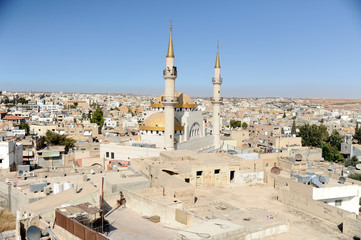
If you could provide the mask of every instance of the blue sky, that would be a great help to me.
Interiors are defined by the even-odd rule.
[[[162,94],[164,86],[162,72],[165,62],[169,32],[169,19],[173,20],[173,33],[175,57],[178,74],[176,81],[176,89],[187,93],[192,96],[211,96],[212,91],[211,79],[213,75],[217,40],[220,40],[220,52],[223,82],[222,91],[223,96],[246,97],[257,97],[262,96],[360,98],[361,76],[361,5],[359,0],[301,0],[297,1],[281,0],[195,1],[166,1],[72,0],[0,0],[0,77],[1,89],[15,91],[56,91],[79,92],[127,92],[141,94]]]

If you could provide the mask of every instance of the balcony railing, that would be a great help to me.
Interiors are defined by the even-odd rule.
[[[222,102],[223,101],[223,97],[218,98],[216,99],[213,97],[210,98],[211,102]]]
[[[218,83],[222,84],[223,82],[223,78],[221,77],[220,77],[218,82],[215,78],[212,78],[212,83],[215,84],[213,83]]]
[[[167,68],[163,69],[163,76],[171,76],[176,77],[177,75],[177,69],[178,68],[174,67],[171,69]]]
[[[171,97],[161,96],[161,102],[178,102],[179,101],[179,97]]]

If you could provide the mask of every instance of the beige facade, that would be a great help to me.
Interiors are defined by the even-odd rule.
[[[80,124],[79,124],[74,125],[30,125],[30,132],[37,135],[41,136],[45,136],[48,130],[54,132],[72,137],[96,137],[100,135],[100,129],[97,125],[97,124],[84,125]]]
[[[275,138],[274,139],[274,146],[276,149],[289,148],[301,148],[302,146],[302,138],[300,137],[277,137]]]
[[[247,143],[249,139],[249,131],[245,129],[242,129],[238,131],[236,130],[232,130],[230,133],[230,137],[231,139],[235,139],[237,144],[236,147],[241,148],[247,147]]]

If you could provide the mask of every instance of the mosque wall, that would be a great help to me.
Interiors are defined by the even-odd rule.
[[[210,135],[206,136],[201,138],[189,140],[190,141],[180,143],[176,145],[176,149],[179,150],[189,150],[198,151],[210,148],[214,146],[214,136]]]

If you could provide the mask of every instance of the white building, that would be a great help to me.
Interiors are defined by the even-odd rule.
[[[333,186],[318,188],[313,187],[312,199],[317,200],[342,209],[351,212],[358,214],[359,212],[359,203],[361,188],[361,186],[355,185],[341,185],[337,186]]]
[[[118,121],[114,120],[113,120],[110,118],[105,118],[104,125],[109,128],[114,128],[118,126],[119,126],[119,125]]]
[[[18,165],[23,163],[23,147],[21,143],[17,143],[14,141],[10,141],[8,142],[0,142],[0,170],[6,170],[10,168],[12,166],[16,167]]]

